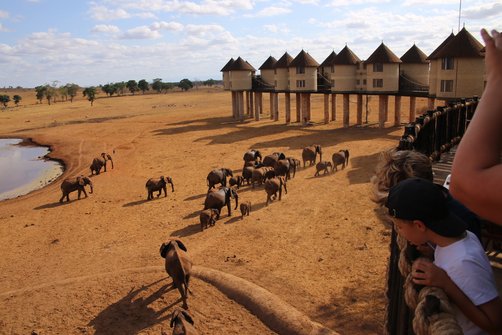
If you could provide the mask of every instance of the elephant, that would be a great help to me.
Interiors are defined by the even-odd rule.
[[[200,214],[199,219],[200,217],[201,231],[202,231],[209,226],[214,226],[216,222],[216,220],[219,215],[219,210],[210,208],[210,209],[203,210]]]
[[[290,164],[290,175],[292,170],[293,174],[293,178],[295,177],[296,171],[301,165],[300,159],[299,161],[298,159],[291,157],[289,157],[287,158]]]
[[[229,180],[229,185],[232,186],[237,186],[237,189],[239,189],[242,185],[244,181],[244,178],[241,176],[237,176],[235,177],[231,177]]]
[[[166,271],[173,281],[173,286],[177,288],[183,301],[183,308],[188,309],[187,301],[189,289],[189,282],[191,273],[192,263],[190,256],[188,255],[186,247],[180,239],[170,239],[161,245],[160,250],[161,257],[165,258],[165,267]]]
[[[263,165],[273,167],[278,160],[286,159],[285,158],[285,154],[281,152],[274,152],[273,154],[265,156],[265,157],[263,160]]]
[[[244,154],[243,159],[245,162],[252,161],[257,161],[262,160],[262,156],[260,151],[259,150],[251,149]]]
[[[278,176],[285,176],[286,180],[289,180],[291,177],[290,170],[291,172],[292,167],[290,162],[289,159],[284,159],[282,160],[278,160],[275,165],[274,167],[275,175]]]
[[[241,219],[244,219],[244,216],[247,215],[249,216],[250,215],[251,207],[251,202],[247,201],[246,202],[242,202],[240,205]]]
[[[225,186],[216,191],[210,192],[206,195],[204,206],[204,210],[212,208],[213,209],[217,209],[218,211],[216,218],[217,219],[221,218],[220,217],[222,207],[227,206],[228,212],[228,216],[231,216],[231,199],[235,199],[236,204],[234,210],[238,208],[238,194],[236,190]]]
[[[246,167],[251,166],[256,168],[259,167],[264,166],[262,162],[260,161],[250,160],[252,161],[245,161],[244,163],[244,167]]]
[[[273,171],[273,168],[269,166],[263,166],[265,167],[258,168],[253,170],[251,179],[252,187],[254,188],[255,181],[256,182],[258,182],[260,186],[262,184],[265,178],[266,173],[270,171]]]
[[[108,171],[107,170],[106,166],[108,161],[112,162],[111,163],[112,168],[113,170],[114,166],[112,158],[109,154],[105,153],[101,153],[100,157],[98,157],[94,158],[90,167],[91,173],[91,175],[95,173],[97,175],[99,174],[102,167],[104,167],[104,172]]]
[[[345,149],[346,150],[341,150],[338,152],[333,154],[332,158],[333,164],[333,168],[336,170],[334,171],[338,171],[337,168],[338,165],[342,165],[342,170],[348,165],[349,159],[349,151]]]
[[[199,334],[194,326],[194,322],[192,317],[186,309],[175,308],[171,316],[170,326],[173,330],[172,335],[195,335]]]
[[[220,169],[215,169],[210,172],[207,177],[208,191],[215,185],[219,183],[221,183],[222,186],[226,186],[226,181],[227,176],[233,177],[233,174],[231,169],[225,168],[218,168]]]
[[[302,152],[303,165],[306,166],[306,162],[310,162],[309,163],[310,166],[314,165],[316,162],[317,153],[320,157],[320,160],[322,160],[322,149],[320,145],[314,145],[309,147],[305,147]]]
[[[171,177],[168,177],[160,176],[160,178],[149,178],[145,185],[148,193],[147,199],[152,201],[153,197],[153,192],[158,191],[157,198],[161,195],[163,189],[165,196],[166,197],[167,197],[167,193],[166,191],[167,187],[167,183],[171,184],[172,188],[172,192],[174,192],[174,186],[173,181]]]
[[[255,170],[255,167],[251,166],[245,166],[242,171],[242,176],[245,181],[246,181],[247,185],[249,185],[252,178],[253,171]]]
[[[62,196],[59,201],[61,204],[66,196],[67,203],[69,200],[69,193],[78,190],[78,199],[80,199],[81,193],[82,191],[87,198],[87,194],[85,188],[86,184],[90,186],[90,194],[94,193],[93,192],[93,185],[90,179],[87,177],[81,175],[79,176],[65,179],[61,185]]]
[[[333,172],[333,167],[331,162],[327,161],[321,161],[316,164],[316,172],[314,176],[319,176],[320,172],[323,171],[324,171],[324,175],[325,174],[329,173],[328,167],[329,169],[330,167]]]
[[[267,198],[266,205],[268,206],[269,201],[273,200],[277,198],[277,191],[279,194],[279,200],[281,200],[282,194],[282,188],[284,188],[285,192],[287,195],[287,191],[286,182],[283,177],[276,177],[271,179],[270,179],[265,182],[265,190],[267,194]]]

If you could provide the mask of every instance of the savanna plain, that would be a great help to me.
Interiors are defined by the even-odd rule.
[[[336,121],[324,124],[322,95],[312,95],[312,126],[295,123],[285,126],[283,100],[280,104],[280,121],[270,120],[266,94],[262,119],[237,122],[231,116],[231,94],[220,89],[203,87],[186,92],[99,98],[92,105],[81,97],[72,102],[36,103],[34,91],[23,91],[20,106],[0,111],[0,137],[28,138],[52,148],[50,156],[65,161],[65,172],[55,182],[21,197],[0,202],[0,334],[117,334],[151,334],[170,333],[169,323],[172,310],[181,304],[178,291],[171,288],[158,247],[170,237],[180,238],[185,244],[194,264],[231,274],[264,288],[311,319],[342,334],[381,334],[384,320],[387,260],[389,255],[390,228],[380,217],[370,197],[370,182],[381,151],[396,146],[404,130],[389,123],[382,129],[378,128],[378,99],[370,99],[368,121],[361,126],[355,126],[355,97],[351,97],[350,128],[342,127],[342,99],[338,99]],[[240,175],[243,154],[253,147],[266,155],[278,151],[301,160],[302,147],[321,144],[324,159],[330,160],[333,153],[343,149],[350,150],[350,162],[344,170],[314,178],[315,167],[300,168],[287,185],[287,194],[267,206],[264,188],[245,186],[238,190],[239,200],[252,202],[252,214],[241,220],[238,209],[229,216],[225,207],[215,226],[201,232],[199,218],[207,190],[206,176],[213,168],[226,167]],[[188,303],[198,331],[203,334],[274,334],[271,329],[247,309],[201,279],[192,278]],[[89,165],[103,151],[113,156],[114,168],[91,178],[95,192],[78,201],[76,192],[70,194],[71,202],[59,203],[61,181],[69,176],[90,175]],[[173,178],[175,191],[148,202],[145,181],[161,175]],[[407,99],[402,99],[402,121],[408,118]],[[389,121],[393,119],[391,98]]]

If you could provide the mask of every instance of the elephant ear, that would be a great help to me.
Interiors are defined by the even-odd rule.
[[[169,243],[165,244],[167,243],[162,243],[161,247],[160,248],[160,253],[161,257],[165,258],[171,243],[170,241]]]
[[[83,176],[78,176],[77,179],[77,183],[82,186],[86,185],[85,184],[84,178],[81,177]]]
[[[187,248],[186,247],[181,240],[177,239],[175,240],[174,240],[178,245],[179,248],[186,252],[187,252]]]
[[[164,176],[160,176],[160,179],[161,181],[166,179],[165,178]]]

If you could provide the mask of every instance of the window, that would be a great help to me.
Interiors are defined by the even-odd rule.
[[[363,70],[366,70],[367,68],[367,64],[365,63],[363,63]]]
[[[277,73],[277,69],[274,69],[274,75],[278,74]]]
[[[360,81],[358,78],[356,81],[356,85],[360,85]]]
[[[297,88],[304,88],[305,86],[305,80],[297,80],[296,83]]]
[[[441,80],[441,86],[440,91],[443,92],[453,92],[453,80]]]
[[[303,67],[296,67],[296,74],[304,74],[305,72],[305,68]]]
[[[331,65],[331,73],[334,73],[335,71],[335,66],[333,65]]]
[[[374,63],[373,66],[373,72],[383,72],[383,63]]]
[[[450,70],[454,69],[454,61],[453,57],[444,57],[443,59],[442,57],[441,69],[444,70]]]
[[[375,88],[379,88],[383,87],[383,79],[373,79],[373,87]]]
[[[365,79],[363,79],[363,85],[366,85],[367,84],[367,80]]]

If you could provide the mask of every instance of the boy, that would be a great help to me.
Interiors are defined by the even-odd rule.
[[[386,205],[397,232],[411,243],[418,246],[427,243],[435,246],[434,257],[434,263],[422,260],[416,260],[412,267],[413,283],[420,285],[436,286],[443,289],[455,306],[456,319],[465,334],[502,334],[502,302],[498,294],[490,264],[478,239],[470,232],[466,230],[465,223],[448,209],[447,189],[426,179],[416,178],[412,178],[402,181],[390,189]]]

